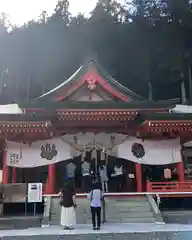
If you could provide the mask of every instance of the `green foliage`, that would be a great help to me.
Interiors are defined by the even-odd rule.
[[[192,14],[190,1],[184,0],[137,0],[129,1],[124,5],[120,5],[116,0],[99,0],[95,8],[88,18],[81,14],[74,18],[69,11],[69,1],[65,0],[59,0],[54,12],[50,17],[44,10],[37,21],[31,21],[20,27],[8,27],[5,15],[2,15],[0,22],[0,70],[1,74],[0,83],[0,102],[4,103],[38,97],[38,96],[56,86],[62,82],[75,72],[78,67],[84,62],[91,52],[97,56],[97,61],[114,77],[123,84],[132,90],[146,97],[149,95],[149,89],[154,100],[162,99],[180,97],[180,86],[181,74],[185,82],[186,87],[190,87],[188,74],[192,61]],[[191,91],[187,91],[188,96]],[[8,68],[8,72],[4,71]]]

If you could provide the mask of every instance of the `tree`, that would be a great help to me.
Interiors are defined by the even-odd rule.
[[[21,27],[8,27],[8,21],[4,14],[0,22],[0,72],[9,69],[9,73],[6,77],[6,91],[4,91],[4,97],[0,95],[0,101],[4,102],[12,100],[24,100],[37,97],[61,83],[71,75],[86,59],[90,52],[93,52],[100,64],[114,77],[133,91],[137,92],[146,97],[155,100],[179,97],[181,96],[180,86],[184,81],[186,89],[190,89],[187,93],[187,97],[192,100],[192,91],[190,73],[192,62],[192,22],[191,3],[186,0],[133,0],[124,5],[119,4],[119,1],[111,0],[99,0],[95,8],[88,18],[81,14],[75,17],[69,12],[69,1],[65,0],[59,0],[52,15],[48,16],[44,10],[38,20],[26,23]]]

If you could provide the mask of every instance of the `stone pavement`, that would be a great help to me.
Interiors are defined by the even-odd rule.
[[[163,211],[161,212],[163,219],[165,223],[170,223],[168,224],[172,223],[173,225],[173,223],[177,224],[175,223],[184,224],[192,224],[192,211],[190,210],[183,210],[179,211]]]
[[[170,240],[192,240],[192,225],[170,224],[161,225],[155,224],[105,224],[100,231],[93,231],[90,225],[78,225],[75,230],[69,231],[64,230],[59,226],[39,228],[34,228],[22,230],[10,230],[8,231],[4,230],[0,231],[0,239],[3,240],[25,240],[51,240],[55,239],[72,240],[105,240],[103,239],[112,240]]]

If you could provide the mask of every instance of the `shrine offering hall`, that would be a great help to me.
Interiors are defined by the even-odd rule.
[[[42,182],[44,194],[55,194],[61,189],[66,181],[71,181],[74,185],[77,192],[81,193],[89,191],[93,181],[100,180],[103,191],[112,193],[121,192],[159,192],[164,191],[167,182],[172,183],[171,191],[182,192],[190,191],[192,172],[191,163],[192,153],[191,149],[192,145],[192,107],[180,105],[180,99],[172,99],[156,102],[150,101],[126,88],[108,74],[95,61],[88,61],[83,65],[67,80],[36,99],[15,104],[5,105],[0,105],[1,169],[1,179],[4,186],[9,184]]]

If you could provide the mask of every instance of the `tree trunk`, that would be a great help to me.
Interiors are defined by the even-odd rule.
[[[153,90],[151,82],[148,82],[148,99],[149,101],[153,101]]]
[[[189,66],[188,71],[189,85],[189,104],[192,104],[192,81],[191,70],[191,66]]]
[[[181,102],[182,104],[186,104],[186,92],[185,85],[183,79],[181,81]]]

